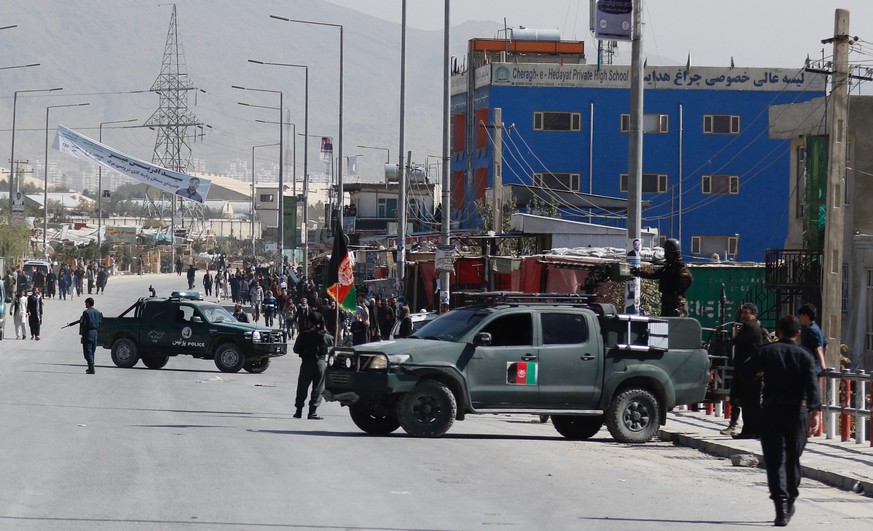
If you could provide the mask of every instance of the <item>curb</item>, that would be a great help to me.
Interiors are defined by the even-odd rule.
[[[718,457],[727,458],[737,454],[751,454],[756,456],[761,464],[758,468],[763,468],[763,452],[736,448],[720,442],[710,441],[700,437],[666,429],[659,429],[658,439],[690,448]],[[864,480],[841,473],[801,464],[801,470],[802,476],[842,490],[849,491],[869,497],[873,497],[873,481]]]

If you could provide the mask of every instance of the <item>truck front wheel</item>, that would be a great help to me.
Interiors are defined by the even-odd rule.
[[[603,424],[603,416],[563,415],[552,415],[552,422],[557,432],[566,438],[572,440],[586,440],[594,436],[601,428]]]
[[[151,354],[149,355],[143,355],[142,358],[144,365],[150,369],[160,369],[164,367],[168,363],[169,355]]]
[[[372,408],[363,408],[352,404],[349,408],[351,418],[356,426],[366,433],[373,435],[386,435],[395,431],[400,425],[398,418],[393,414],[379,414]]]
[[[245,363],[244,368],[247,372],[254,374],[259,374],[264,372],[269,367],[270,363],[270,358],[268,357],[255,360],[250,360]]]
[[[114,364],[120,368],[131,368],[138,362],[139,358],[137,347],[135,343],[130,338],[121,338],[114,342],[111,349],[111,358]]]
[[[651,392],[642,388],[631,388],[623,391],[613,398],[606,415],[606,425],[613,438],[619,442],[626,443],[644,443],[652,439],[656,434],[660,424],[660,408],[657,400]]]
[[[224,343],[217,348],[214,359],[216,366],[221,372],[232,373],[239,372],[245,364],[245,356],[239,347],[233,343]]]
[[[456,400],[450,389],[444,383],[434,380],[422,380],[410,391],[403,395],[397,406],[397,416],[401,427],[410,435],[417,437],[439,437],[446,433],[452,425],[456,416],[457,408]]]

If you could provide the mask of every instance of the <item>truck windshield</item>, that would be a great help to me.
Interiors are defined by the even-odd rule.
[[[427,324],[410,336],[414,338],[448,341],[457,341],[475,327],[489,314],[468,310],[456,310],[445,314]]]
[[[237,321],[230,312],[223,307],[218,305],[205,305],[200,307],[201,312],[203,313],[207,321],[213,323],[231,322],[236,323]]]

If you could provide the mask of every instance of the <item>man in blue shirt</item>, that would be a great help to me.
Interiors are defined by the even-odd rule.
[[[815,306],[811,304],[804,304],[798,311],[798,317],[802,326],[800,344],[812,354],[815,362],[816,375],[821,376],[823,369],[826,365],[824,356],[828,343],[820,327],[815,321],[817,317],[817,310]]]

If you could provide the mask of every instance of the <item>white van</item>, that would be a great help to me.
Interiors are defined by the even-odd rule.
[[[38,269],[42,272],[44,276],[47,276],[51,267],[50,263],[48,261],[37,259],[29,259],[24,261],[22,269],[27,279],[23,285],[20,281],[19,284],[19,289],[23,288],[29,291],[33,286],[33,278],[34,274]]]

